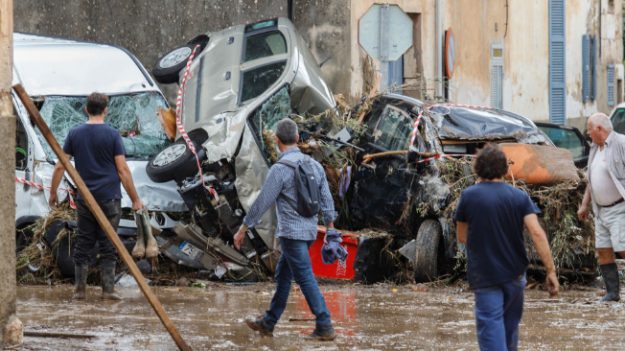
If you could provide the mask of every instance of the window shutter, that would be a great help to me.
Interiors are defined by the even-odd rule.
[[[550,109],[550,121],[557,124],[564,124],[566,116],[565,103],[566,103],[565,46],[565,0],[549,0],[549,71],[550,93],[549,97]]]
[[[493,64],[491,67],[491,107],[502,109],[503,107],[502,85],[503,85],[503,65],[497,65]]]
[[[584,103],[591,100],[590,96],[591,84],[591,75],[590,42],[590,36],[586,34],[582,36],[582,99]]]
[[[609,64],[607,67],[607,105],[612,108],[615,104],[615,68],[613,64]]]
[[[490,67],[490,80],[491,92],[491,107],[503,109],[503,77],[504,73],[503,62],[503,44],[499,43],[491,44]]]
[[[590,100],[594,101],[596,99],[597,85],[597,76],[596,71],[597,63],[596,65],[597,59],[597,40],[594,35],[590,37],[590,72],[591,76],[590,89]]]

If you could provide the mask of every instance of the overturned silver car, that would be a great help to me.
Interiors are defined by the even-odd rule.
[[[147,175],[156,182],[174,181],[191,214],[175,228],[175,233],[163,232],[158,238],[162,251],[169,256],[168,247],[182,247],[187,256],[181,263],[214,271],[218,277],[226,274],[235,279],[273,272],[275,212],[267,212],[261,222],[249,235],[240,252],[232,248],[232,237],[261,188],[271,163],[269,155],[276,152],[267,131],[273,130],[278,120],[293,114],[303,115],[320,113],[336,106],[334,98],[320,74],[318,65],[292,23],[284,17],[251,24],[235,26],[218,32],[202,34],[183,46],[175,49],[161,58],[153,71],[155,78],[164,83],[176,81],[185,74],[184,68],[195,47],[200,50],[191,63],[182,101],[182,124],[197,150],[200,168],[195,156],[182,138],[156,155],[147,165]]]

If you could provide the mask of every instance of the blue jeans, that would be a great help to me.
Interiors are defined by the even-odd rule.
[[[311,311],[316,317],[316,328],[319,330],[327,330],[332,328],[332,324],[330,315],[313,273],[308,250],[313,241],[308,241],[280,238],[280,243],[282,252],[276,268],[275,279],[277,284],[275,293],[273,297],[269,308],[264,315],[263,322],[267,328],[272,330],[280,318],[285,309],[291,288],[291,283],[294,277],[296,283],[299,285]]]
[[[478,288],[474,290],[475,298],[475,314],[477,330],[477,334],[480,350],[512,351],[517,350],[518,342],[518,327],[522,317],[524,298],[524,289],[527,281],[524,276],[521,278],[504,284],[483,288]]]

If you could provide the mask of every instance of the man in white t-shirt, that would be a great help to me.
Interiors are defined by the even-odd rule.
[[[625,258],[625,135],[620,134],[613,131],[612,123],[604,113],[595,113],[587,120],[587,127],[588,133],[593,142],[589,155],[588,172],[588,185],[585,192],[584,197],[577,214],[581,220],[586,220],[591,206],[595,217],[595,243],[600,271],[606,286],[607,293],[601,301],[620,301],[619,275],[615,260],[615,251],[621,258]]]

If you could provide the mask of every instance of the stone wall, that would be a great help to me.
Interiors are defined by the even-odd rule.
[[[309,44],[318,61],[327,60],[327,64],[323,66],[323,72],[332,88],[345,89],[349,80],[349,70],[344,68],[349,56],[342,50],[348,50],[349,36],[349,6],[341,1],[325,0],[121,0],[81,0],[59,1],[21,0],[15,3],[15,31],[99,42],[123,46],[133,52],[150,71],[158,57],[204,32],[218,30],[232,25],[254,22],[265,19],[279,17],[288,17],[291,5],[295,25]],[[171,101],[175,88],[171,85],[163,87]]]

